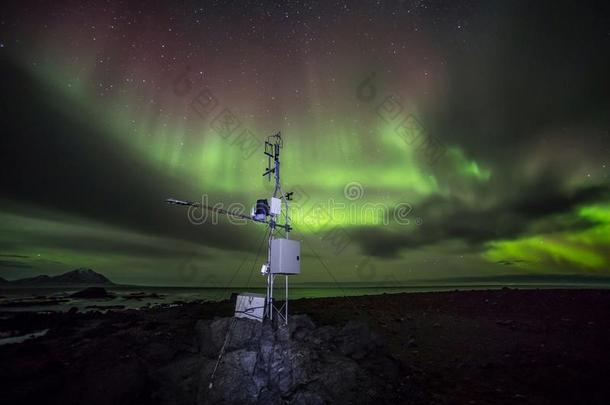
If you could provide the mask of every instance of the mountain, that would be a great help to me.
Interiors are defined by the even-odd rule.
[[[104,276],[90,269],[80,268],[55,276],[40,275],[34,277],[8,281],[6,284],[13,286],[37,286],[60,285],[113,285],[114,283]]]
[[[3,279],[5,278],[0,277],[0,284],[3,284],[7,283],[7,280]]]
[[[52,278],[54,282],[63,283],[71,283],[94,284],[113,284],[110,280],[101,274],[97,273],[90,269],[80,268],[75,270],[53,277]]]

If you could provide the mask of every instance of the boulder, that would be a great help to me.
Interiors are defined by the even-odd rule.
[[[368,390],[379,383],[379,370],[366,369],[368,364],[375,365],[379,361],[373,361],[379,354],[378,340],[366,323],[350,322],[341,328],[326,326],[317,328],[308,316],[296,315],[291,318],[289,327],[275,327],[269,322],[260,322],[245,318],[219,318],[212,321],[199,321],[196,326],[200,342],[201,353],[205,359],[197,399],[198,404],[226,403],[261,404],[312,404],[357,402],[360,395],[367,395]],[[211,377],[225,338],[228,342],[213,379]]]

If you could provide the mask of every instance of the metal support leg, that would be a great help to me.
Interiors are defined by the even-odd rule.
[[[270,293],[269,297],[270,305],[270,319],[273,320],[273,308],[274,310],[273,303],[273,291],[274,277],[276,277],[272,274],[270,274]]]
[[[285,318],[285,324],[288,325],[288,275],[285,275]]]
[[[265,302],[265,306],[264,311],[263,318],[266,318],[268,313],[268,296],[269,284],[268,280],[269,276],[268,275],[266,276],[267,280],[266,287]]]

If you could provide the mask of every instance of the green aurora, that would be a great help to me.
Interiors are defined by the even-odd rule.
[[[0,211],[1,276],[8,279],[44,273],[54,274],[78,267],[90,267],[121,283],[159,285],[190,285],[243,284],[257,271],[256,252],[264,230],[256,225],[231,224],[226,217],[190,224],[186,210],[162,204],[165,196],[235,205],[247,212],[254,201],[271,193],[270,185],[261,175],[266,165],[261,140],[281,129],[284,139],[282,175],[285,189],[297,195],[291,214],[297,238],[305,240],[302,282],[406,283],[459,278],[522,275],[552,275],[610,276],[610,208],[607,190],[607,139],[583,142],[573,149],[574,137],[561,128],[589,135],[604,127],[604,121],[573,116],[573,124],[547,124],[501,137],[517,118],[496,119],[488,104],[497,97],[486,90],[498,79],[484,74],[474,79],[468,73],[469,59],[434,47],[426,37],[409,42],[413,55],[381,63],[374,53],[339,47],[351,36],[345,26],[336,27],[337,43],[332,61],[324,60],[324,44],[284,65],[285,71],[260,73],[267,65],[256,60],[257,45],[240,52],[226,43],[223,53],[186,59],[190,48],[164,36],[139,43],[140,37],[122,40],[108,28],[108,16],[88,17],[96,22],[82,25],[78,17],[61,18],[1,49],[11,75],[26,77],[37,106],[79,131],[60,131],[61,124],[44,128],[12,118],[31,101],[13,88],[13,104],[2,109],[16,130],[10,136],[56,137],[65,155],[76,155],[85,141],[112,154],[78,156],[92,172],[115,161],[132,162],[135,169],[113,177],[81,178],[64,185],[61,178],[40,192],[23,192],[28,181],[35,185],[40,172],[62,165],[61,160],[46,162],[3,189]],[[242,123],[235,133],[225,137],[215,127],[214,118],[226,109]],[[75,208],[64,201],[106,195],[117,183],[117,194],[95,208]],[[389,96],[400,100],[402,110],[391,120],[382,112]],[[422,139],[439,140],[443,152],[432,161]],[[362,97],[361,86],[374,71],[374,97]],[[478,97],[454,96],[477,79]],[[469,107],[459,122],[448,118],[447,109],[462,109],[465,102]],[[406,138],[397,125],[411,117],[416,119]],[[197,108],[212,96],[215,105],[205,117]],[[7,143],[6,155],[34,153]],[[247,75],[234,68],[237,59],[251,63]],[[244,143],[237,135],[245,129],[257,142]],[[23,20],[24,32],[36,24],[35,17]],[[183,40],[193,34],[187,26],[179,28]],[[523,114],[537,106],[521,100]],[[127,201],[113,215],[114,200]],[[4,38],[18,35],[7,30]],[[510,73],[498,70],[501,79]],[[384,28],[371,29],[379,35]],[[241,269],[234,281],[234,269]]]

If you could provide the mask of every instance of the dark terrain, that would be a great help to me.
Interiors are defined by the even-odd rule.
[[[3,285],[15,287],[22,287],[35,286],[39,287],[44,286],[52,286],[56,285],[60,286],[71,285],[79,285],[88,286],[97,285],[110,286],[115,284],[102,274],[98,273],[91,269],[83,268],[79,268],[74,270],[66,272],[62,274],[54,276],[42,275],[8,281],[0,277],[0,285]]]
[[[291,355],[289,367],[294,367],[294,361],[310,361],[298,385],[282,388],[282,379],[266,391],[276,402],[315,403],[322,401],[337,403],[428,403],[485,404],[531,403],[540,404],[575,403],[610,404],[610,386],[606,383],[610,370],[610,290],[504,290],[434,293],[416,293],[329,299],[303,299],[290,302],[291,314],[307,314],[315,326],[305,317],[295,317],[283,346],[277,346],[282,338],[276,333],[276,348],[281,348]],[[2,313],[0,331],[5,337],[49,328],[45,336],[21,343],[0,346],[0,388],[4,403],[86,403],[90,404],[123,403],[211,403],[222,398],[233,377],[229,368],[231,360],[240,361],[240,354],[262,347],[266,329],[255,329],[261,324],[237,323],[253,336],[251,342],[241,334],[241,343],[230,342],[211,390],[210,366],[215,363],[229,320],[212,318],[232,316],[233,306],[230,302],[196,303],[139,310],[39,314],[31,313]],[[234,400],[250,388],[235,380],[234,392],[226,397]],[[334,398],[330,391],[317,397],[311,395],[316,389],[324,390],[333,385],[343,395]],[[272,399],[259,393],[259,403],[271,403]],[[291,381],[301,378],[290,374]]]

